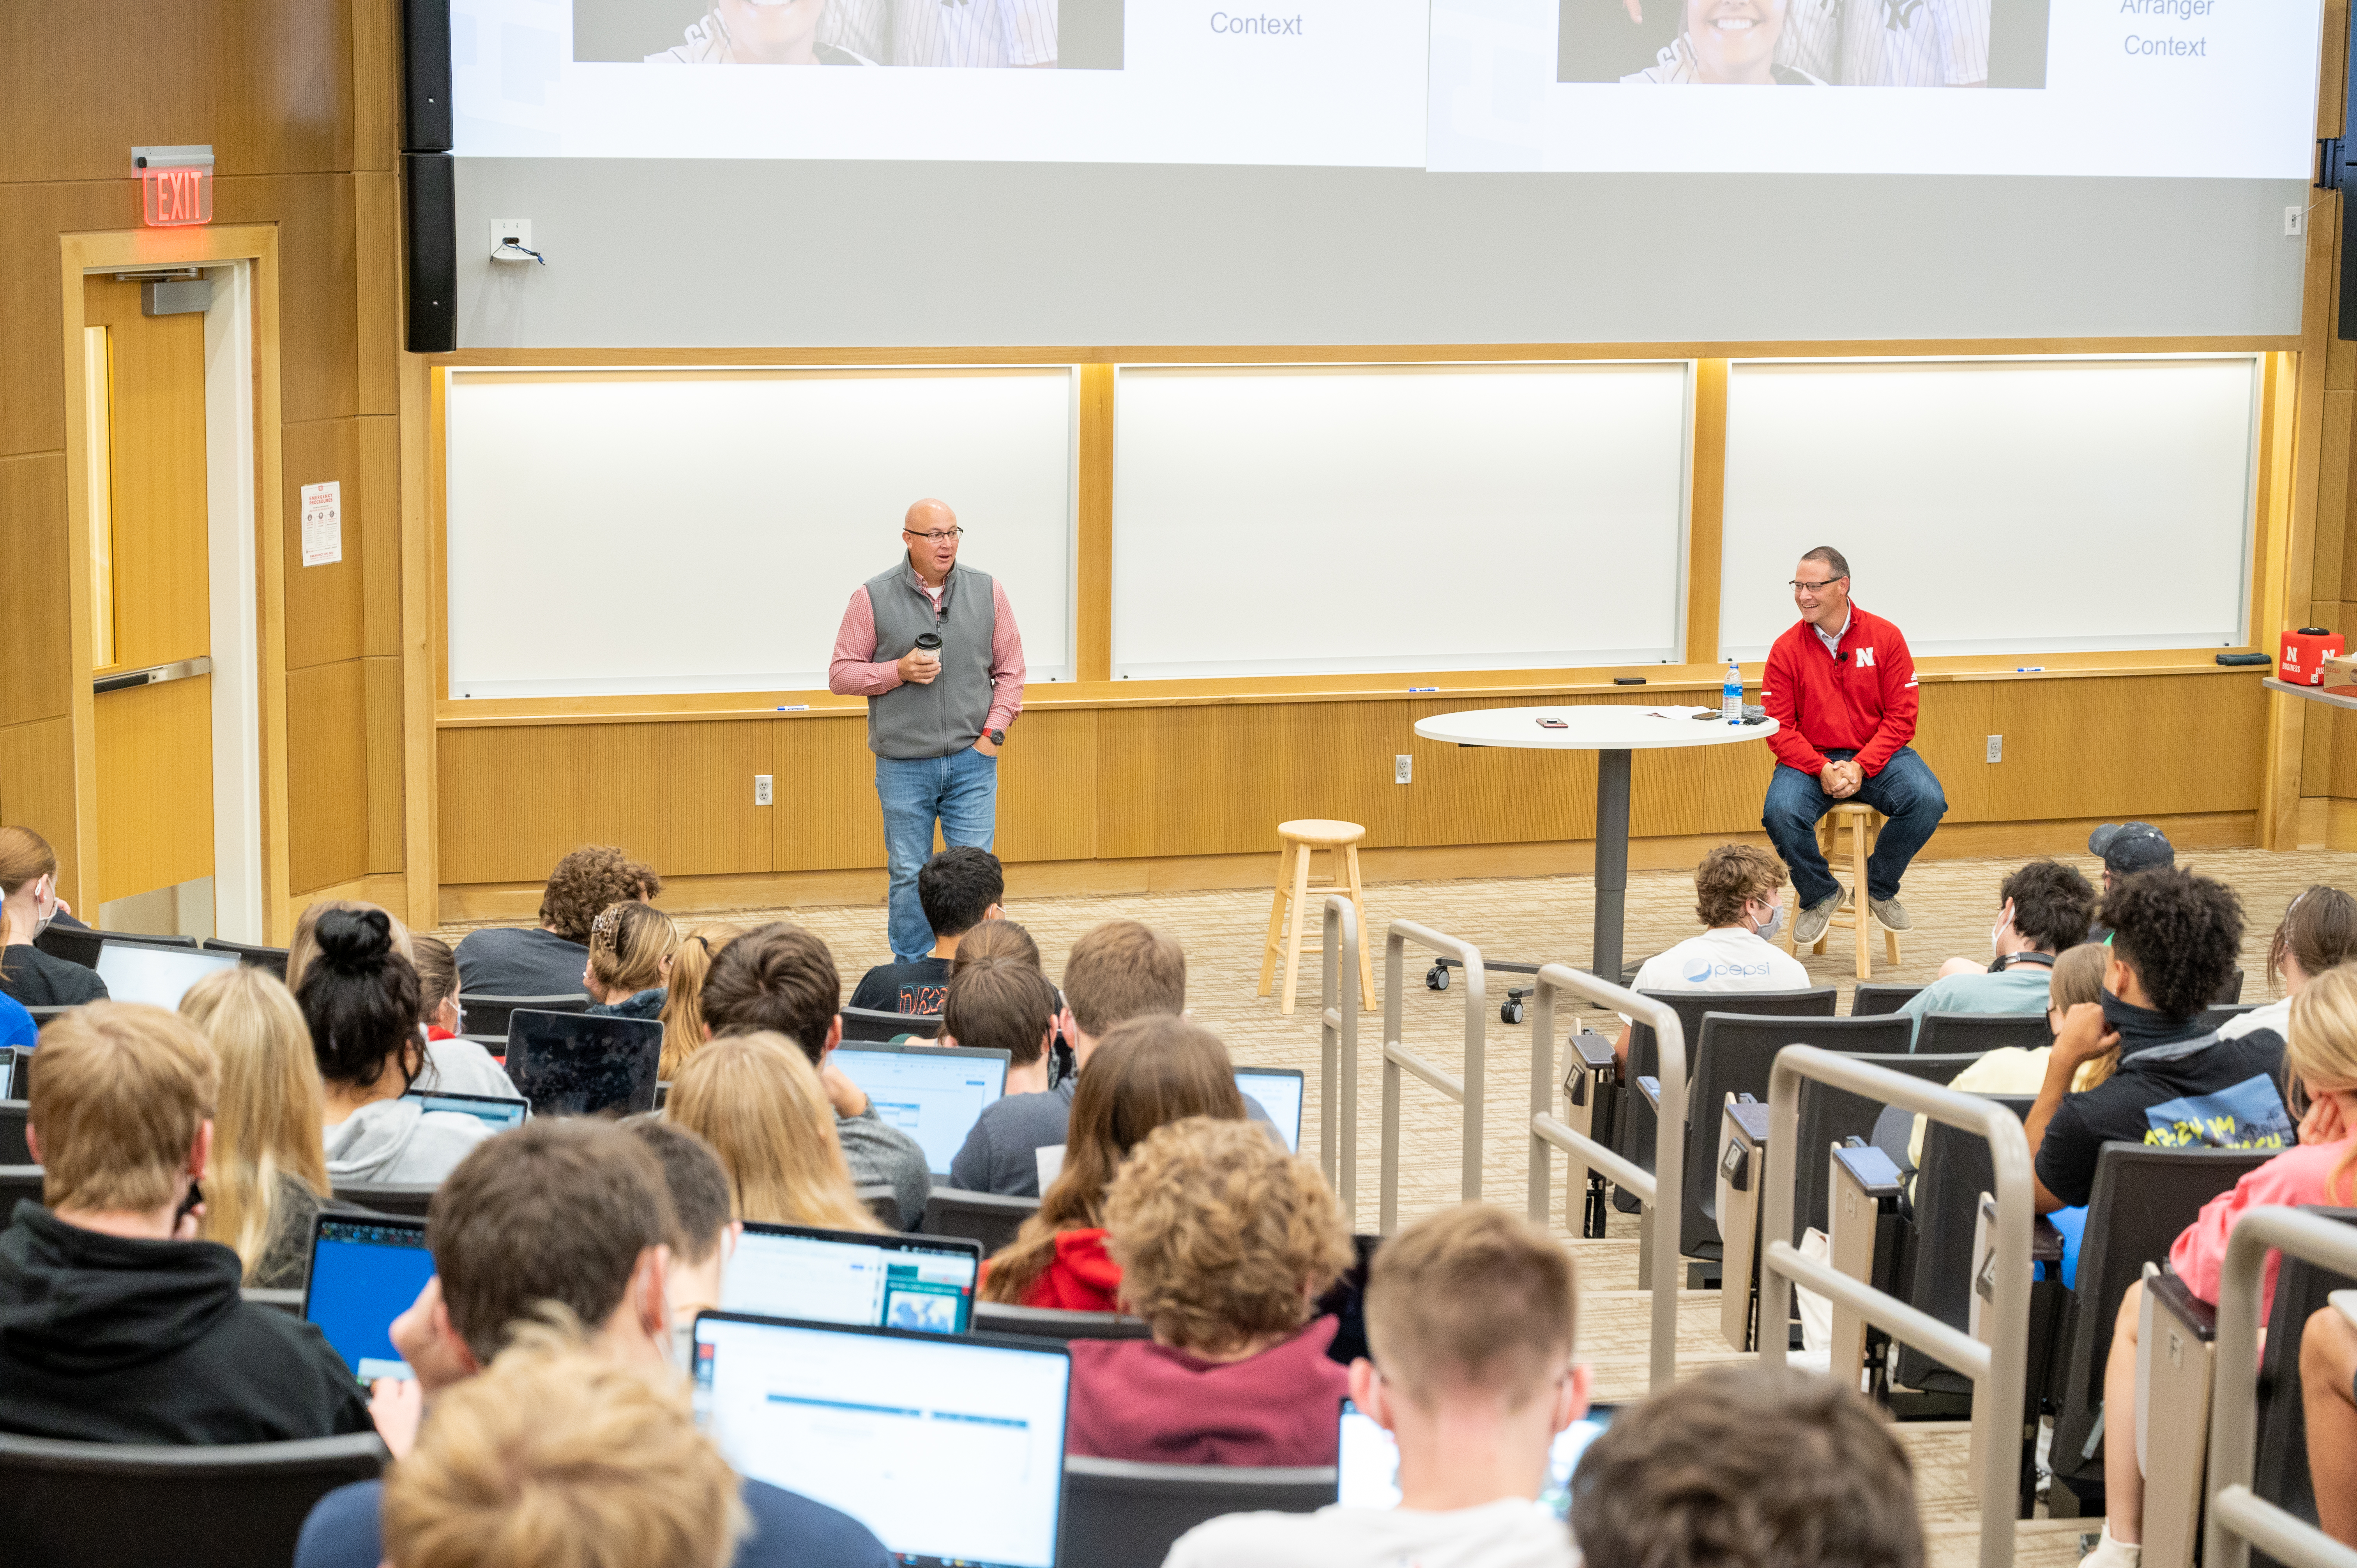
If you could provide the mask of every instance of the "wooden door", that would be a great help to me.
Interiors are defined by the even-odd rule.
[[[85,284],[86,323],[104,331],[104,392],[106,511],[91,518],[102,628],[111,624],[112,648],[102,645],[93,681],[102,689],[109,675],[195,660],[210,654],[210,564],[205,437],[204,317],[199,314],[145,317],[138,284],[93,275]],[[202,674],[99,693],[94,700],[98,785],[96,905],[211,875],[214,865],[210,676]]]

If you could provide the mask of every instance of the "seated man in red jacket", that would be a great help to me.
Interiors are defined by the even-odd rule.
[[[1790,871],[1801,908],[1793,930],[1795,946],[1813,944],[1822,934],[1845,897],[1816,842],[1816,824],[1835,802],[1855,799],[1887,817],[1867,870],[1867,888],[1849,891],[1889,930],[1906,930],[1911,923],[1897,895],[1906,869],[1948,809],[1940,782],[1910,746],[1918,712],[1917,680],[1907,643],[1897,627],[1856,607],[1849,598],[1849,569],[1840,551],[1822,545],[1803,555],[1791,585],[1803,619],[1776,640],[1766,661],[1761,703],[1781,727],[1770,742],[1778,760],[1763,809],[1763,824]]]

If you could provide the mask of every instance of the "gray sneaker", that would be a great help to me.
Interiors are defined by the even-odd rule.
[[[1832,917],[1844,902],[1845,895],[1838,887],[1835,892],[1816,904],[1803,907],[1795,920],[1793,931],[1795,948],[1813,945],[1826,931]]]
[[[1910,929],[1910,919],[1904,907],[1895,896],[1887,899],[1874,899],[1869,895],[1868,902],[1873,918],[1887,929],[1894,931],[1905,931]]]

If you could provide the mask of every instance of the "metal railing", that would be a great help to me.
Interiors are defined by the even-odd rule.
[[[1681,1259],[1677,1246],[1684,1173],[1686,1063],[1681,1020],[1672,1007],[1561,964],[1547,964],[1537,972],[1534,1009],[1527,1211],[1531,1221],[1544,1228],[1548,1222],[1551,1149],[1560,1148],[1582,1165],[1599,1173],[1641,1200],[1643,1224],[1653,1228],[1650,1246],[1652,1304],[1649,1388],[1664,1389],[1674,1380]],[[1555,998],[1565,993],[1627,1015],[1654,1029],[1658,1043],[1661,1099],[1655,1135],[1654,1172],[1649,1173],[1566,1124],[1553,1113],[1555,1089],[1553,1053]],[[1577,1201],[1567,1186],[1567,1204]]]
[[[1358,1036],[1361,1001],[1356,964],[1360,940],[1355,908],[1346,896],[1329,894],[1324,900],[1322,985],[1320,1019],[1319,1165],[1352,1223],[1356,1223]]]
[[[1396,1227],[1399,1167],[1401,1074],[1404,1069],[1461,1106],[1463,1110],[1460,1190],[1463,1201],[1478,1200],[1481,1191],[1483,1098],[1485,1088],[1486,975],[1479,948],[1409,920],[1394,920],[1388,929],[1384,981],[1383,1101],[1381,1155],[1380,1233],[1389,1236]],[[1403,1047],[1400,1042],[1406,942],[1411,939],[1430,950],[1456,960],[1462,966],[1465,1009],[1465,1058],[1463,1078],[1448,1073]]]
[[[2003,1104],[1857,1061],[1841,1053],[1796,1044],[1778,1053],[1770,1074],[1770,1133],[1762,1193],[1760,1338],[1761,1359],[1781,1366],[1786,1358],[1792,1288],[1796,1283],[1825,1295],[1903,1342],[1930,1353],[1974,1381],[1972,1461],[1981,1515],[1980,1568],[2011,1568],[2029,1332],[2033,1180],[2024,1126]],[[1803,1255],[1791,1244],[1797,1185],[1799,1090],[1803,1079],[1821,1082],[1982,1135],[1989,1144],[1996,1201],[1993,1290],[1980,1318],[1986,1343],[1889,1294]],[[2213,1557],[2210,1568],[2228,1568]]]
[[[2295,1568],[2357,1568],[2357,1551],[2335,1541],[2314,1526],[2255,1495],[2251,1487],[2255,1466],[2260,1287],[2266,1253],[2272,1248],[2342,1273],[2357,1276],[2357,1227],[2284,1207],[2252,1208],[2235,1223],[2230,1236],[2218,1296],[2207,1486],[2211,1488],[2205,1529],[2206,1568],[2246,1568],[2252,1544]],[[2302,1397],[2296,1373],[2276,1394],[2279,1399]]]

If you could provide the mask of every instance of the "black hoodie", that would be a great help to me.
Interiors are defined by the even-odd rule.
[[[219,1243],[124,1239],[66,1225],[40,1206],[25,1200],[0,1238],[0,1430],[28,1435],[95,1442],[215,1444],[310,1438],[368,1430],[371,1421],[355,1378],[315,1327],[281,1312],[242,1301],[238,1255]]]

